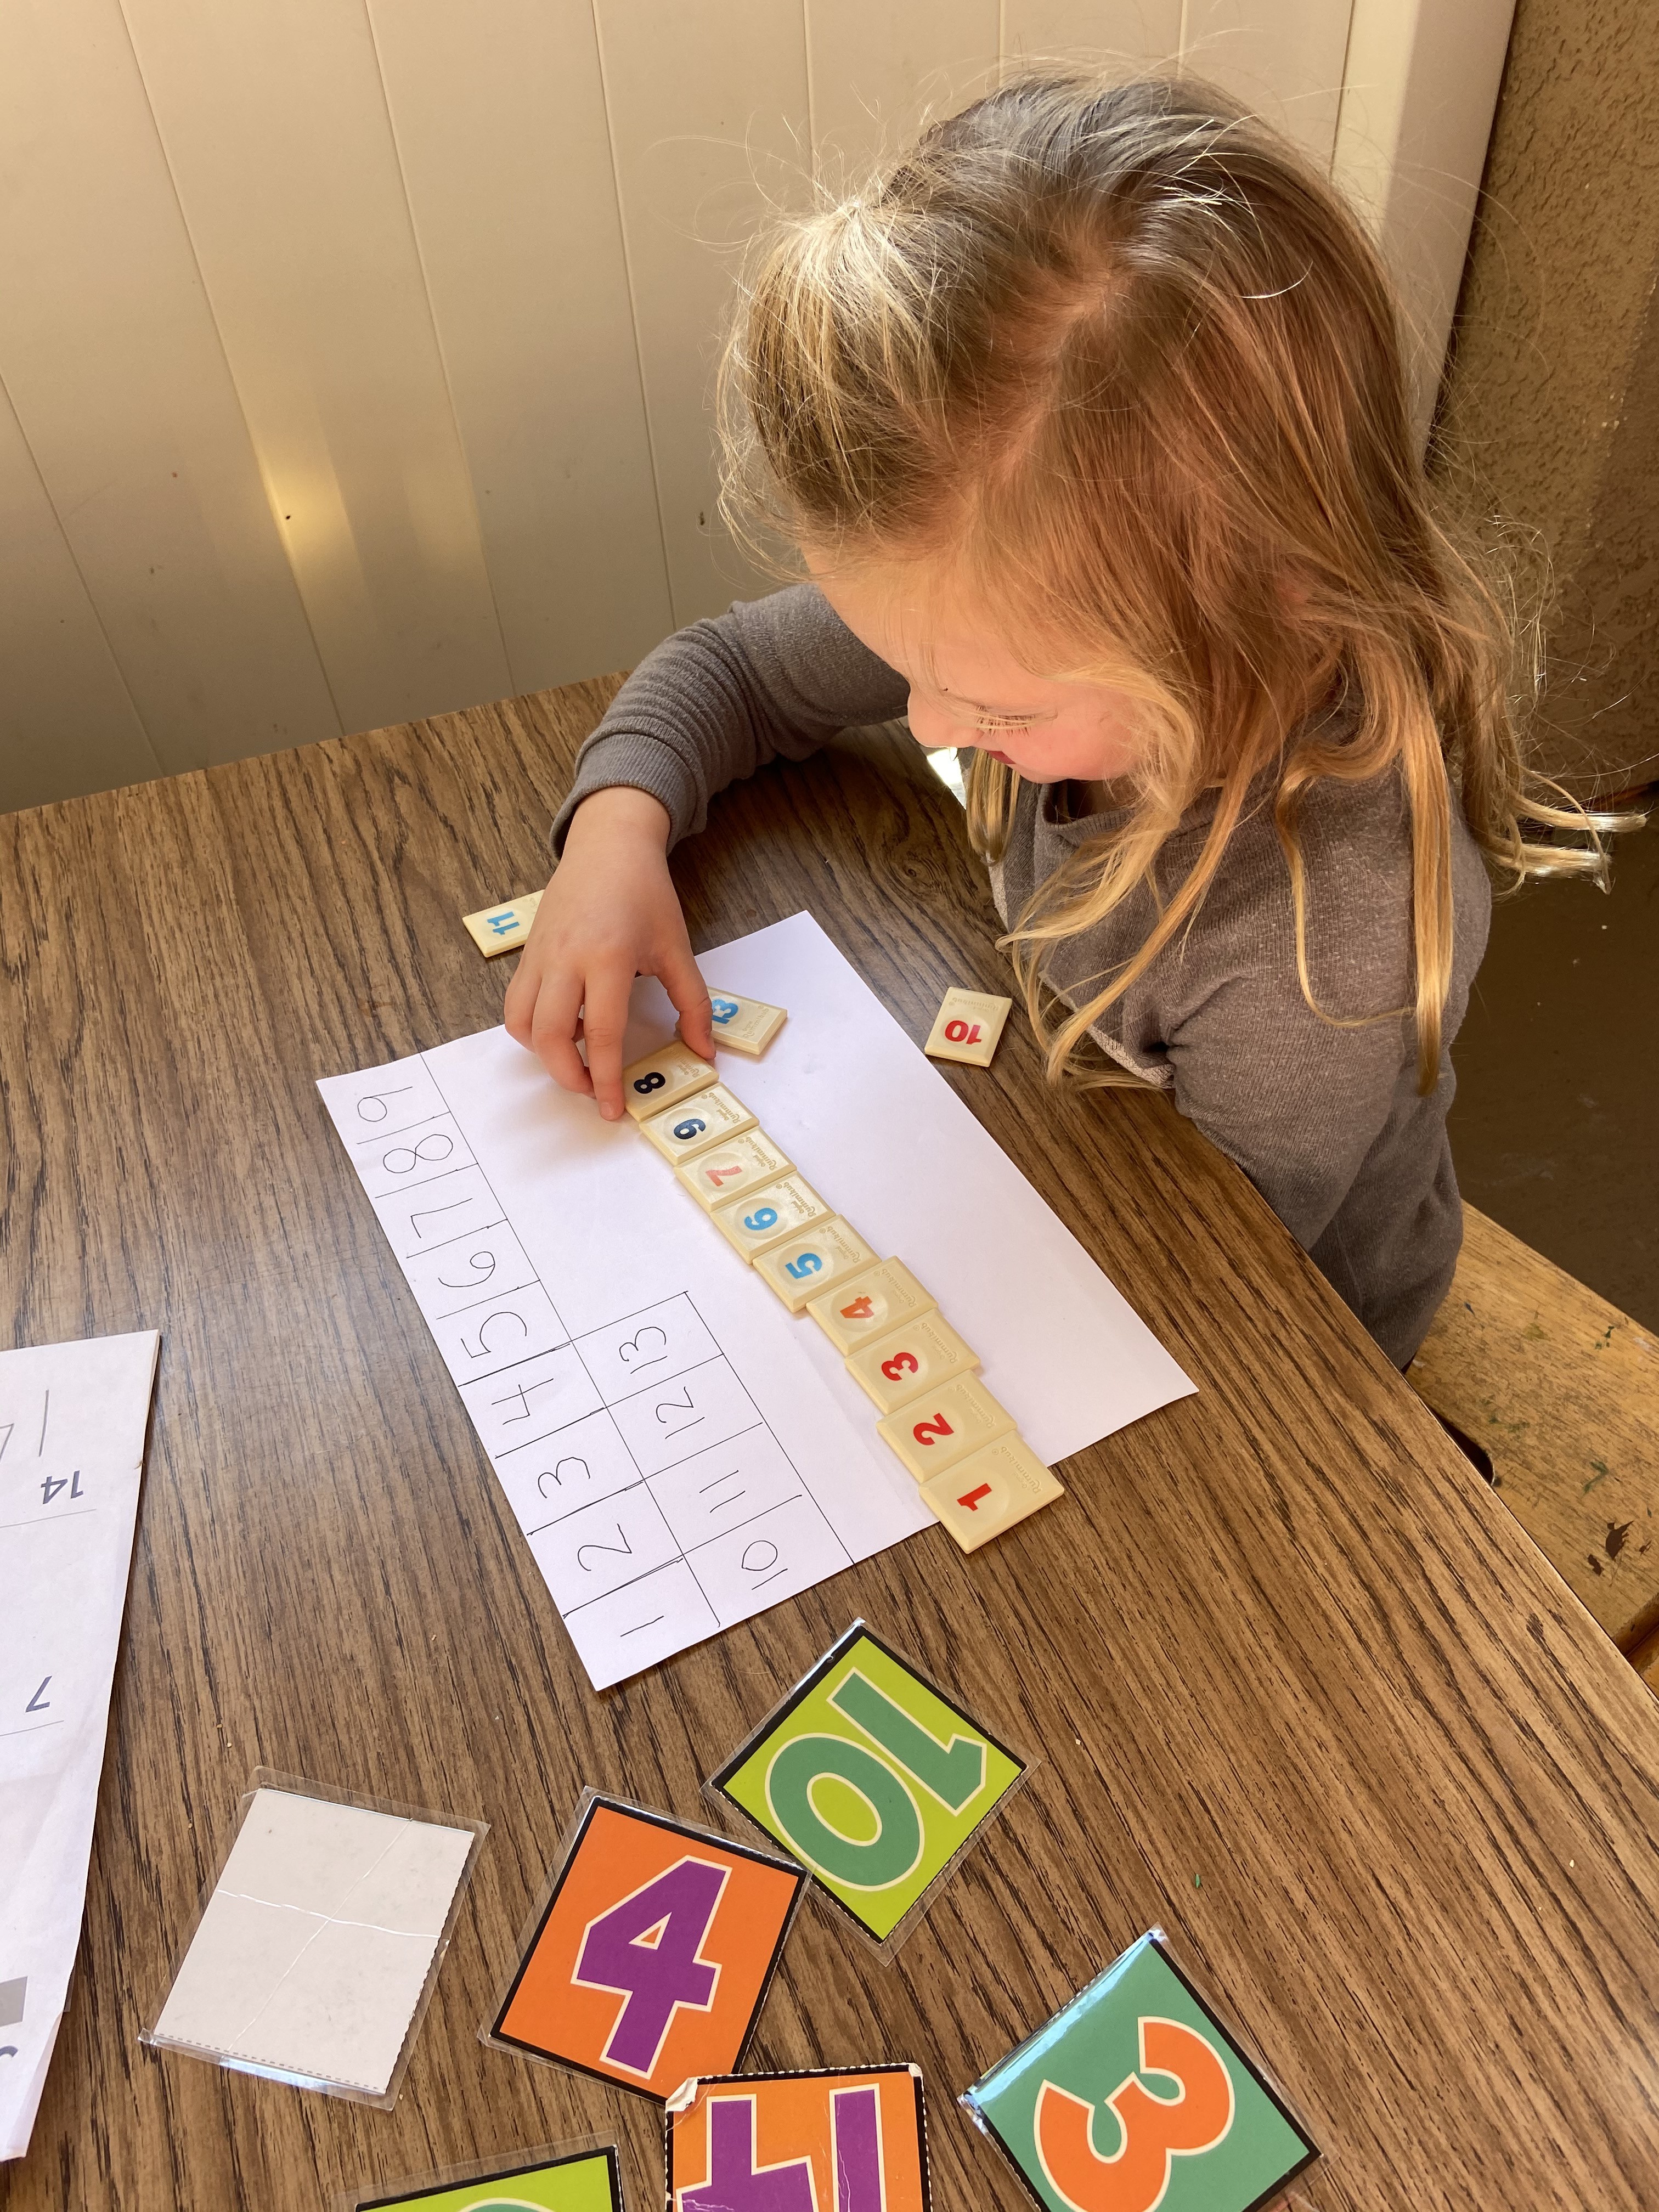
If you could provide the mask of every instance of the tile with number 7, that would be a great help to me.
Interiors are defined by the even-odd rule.
[[[671,2107],[668,2136],[668,2212],[927,2212],[928,2190],[921,2075],[915,2066],[890,2064],[830,2071],[741,2075],[689,2082]]]
[[[824,1892],[880,1944],[899,1941],[930,1892],[1029,1771],[1024,1762],[857,1621],[714,1778],[710,1784],[808,1867]]]
[[[731,2071],[738,2064],[777,1961],[804,1878],[796,1864],[624,1802],[590,1793],[489,2032],[491,2042],[618,2083],[662,2101],[693,2075]]]
[[[1044,2212],[1251,2212],[1266,2206],[1318,2155],[1316,2147],[1285,2103],[1171,1958],[1158,1930],[1142,1936],[1031,2037],[963,2093],[961,2102],[1008,2154]]]

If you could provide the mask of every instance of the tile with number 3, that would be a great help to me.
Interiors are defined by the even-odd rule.
[[[927,2212],[928,2196],[922,2081],[919,2068],[885,2064],[833,2072],[753,2075],[690,2082],[671,2112],[668,2143],[669,2212]]]
[[[1319,2154],[1312,2140],[1170,1957],[1158,1930],[1144,1936],[1023,2045],[963,2094],[961,2102],[1006,2151],[1046,2212],[1243,2212],[1265,2206]]]
[[[579,1818],[577,1828],[489,2033],[498,2044],[603,2078],[662,2100],[694,2075],[730,2072],[738,2064],[775,1966],[804,1877],[796,1865],[628,1804],[592,1794]]]

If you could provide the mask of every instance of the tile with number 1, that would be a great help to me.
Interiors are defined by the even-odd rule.
[[[804,1877],[798,1865],[623,1802],[595,1795],[591,1799],[492,2028],[495,2040],[663,2100],[692,2075],[734,2071],[748,2040],[777,1960]]]

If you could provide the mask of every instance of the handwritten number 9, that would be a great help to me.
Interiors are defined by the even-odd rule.
[[[903,1374],[915,1374],[918,1370],[918,1362],[915,1356],[905,1351],[881,1362],[881,1372],[890,1381],[897,1382]]]
[[[753,1213],[744,1217],[743,1226],[752,1233],[761,1233],[775,1225],[779,1218],[776,1209],[770,1206],[762,1206]]]
[[[471,1287],[489,1279],[494,1273],[497,1262],[496,1254],[485,1249],[481,1249],[468,1255],[465,1264],[475,1271],[472,1281],[453,1281],[445,1278],[437,1279],[442,1286],[452,1288]]]
[[[666,1086],[666,1078],[660,1071],[653,1070],[644,1076],[635,1080],[632,1086],[636,1093],[645,1095]]]
[[[803,1254],[797,1261],[785,1262],[785,1270],[793,1279],[801,1280],[821,1270],[823,1264],[821,1256],[814,1253]]]

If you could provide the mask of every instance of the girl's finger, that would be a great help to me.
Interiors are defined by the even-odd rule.
[[[593,1086],[575,1042],[582,989],[580,979],[554,981],[545,978],[537,996],[528,1036],[518,1038],[533,1050],[551,1077],[562,1088],[580,1095],[591,1093]]]
[[[581,1024],[592,1091],[604,1119],[618,1119],[623,1111],[621,1079],[623,1042],[628,1019],[629,998],[635,976],[632,969],[590,975],[581,1012]]]
[[[709,993],[687,945],[664,961],[658,969],[659,977],[678,1013],[681,1035],[693,1051],[712,1060],[715,1050]]]

